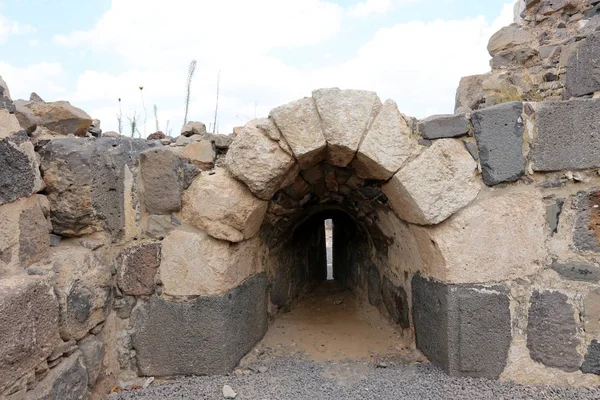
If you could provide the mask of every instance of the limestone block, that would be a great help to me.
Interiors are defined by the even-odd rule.
[[[472,121],[479,151],[480,160],[484,181],[489,187],[504,182],[516,181],[524,175],[526,162],[523,152],[523,140],[524,126],[522,118],[522,102],[509,102],[486,108],[472,113]]]
[[[21,273],[23,269],[34,263],[42,260],[48,256],[50,243],[49,228],[38,196],[31,196],[0,206],[0,254],[0,277]]]
[[[270,200],[276,192],[291,183],[297,174],[298,167],[294,158],[282,149],[277,141],[270,138],[267,133],[272,130],[279,130],[270,119],[250,121],[236,137],[232,143],[226,157],[226,166],[234,177],[244,182],[257,197],[264,200]]]
[[[57,247],[52,257],[53,268],[57,273],[55,284],[55,289],[59,300],[60,310],[60,332],[63,340],[73,339],[78,340],[82,338],[94,327],[105,320],[112,306],[112,292],[114,283],[111,266],[104,263],[92,252],[82,247],[66,246]]]
[[[137,205],[131,203],[134,198],[132,177],[138,163],[140,152],[160,145],[160,143],[138,139],[118,138],[100,138],[98,139],[58,139],[50,141],[39,152],[42,158],[41,165],[46,185],[46,189],[51,206],[51,216],[54,232],[62,236],[79,236],[105,230],[111,233],[114,241],[123,237],[131,214],[135,214]]]
[[[43,278],[30,276],[17,276],[0,280],[0,371],[0,393],[16,380],[30,371],[47,358],[61,342],[58,329],[59,313],[58,303],[51,286]]]
[[[595,32],[579,43],[568,58],[566,77],[566,89],[569,95],[577,97],[593,93],[600,90],[600,32]]]
[[[182,191],[189,186],[193,178],[197,172],[196,168],[183,160],[173,152],[165,148],[156,148],[147,150],[140,154],[140,166],[141,180],[143,187],[143,201],[147,211],[152,214],[168,214],[179,211],[181,208]]]
[[[232,244],[228,242],[215,239],[203,232],[196,233],[177,230],[171,232],[163,241],[161,263],[159,270],[161,280],[163,284],[163,294],[174,296],[211,296],[220,295],[235,287],[251,276],[260,272],[262,267],[257,257],[260,244],[260,240],[256,238],[239,243]]]
[[[82,110],[73,106],[68,101],[46,102],[36,102],[19,100],[15,101],[16,111],[16,115],[23,129],[30,130],[36,126],[43,127],[56,134],[63,135],[67,135],[71,134],[82,137],[86,137],[88,130],[92,124],[92,120],[90,116]]]
[[[183,151],[182,156],[187,159],[194,164],[200,167],[205,168],[212,168],[216,157],[216,153],[212,143],[208,140],[202,139],[202,140],[195,142],[186,145]]]
[[[409,309],[407,294],[403,287],[397,286],[387,277],[384,277],[382,288],[382,296],[383,302],[391,317],[393,322],[401,326],[402,328],[406,329],[410,328]]]
[[[353,166],[357,175],[364,179],[387,180],[393,176],[412,153],[416,151],[417,145],[416,140],[412,136],[412,131],[404,117],[398,110],[395,102],[387,100],[368,131],[360,146]]]
[[[322,125],[325,138],[327,142],[327,160],[329,164],[341,167],[347,166],[353,159],[363,138],[381,107],[381,102],[374,92],[354,90],[341,90],[337,88],[315,90],[312,95],[322,120]]]
[[[39,163],[32,144],[23,130],[17,133],[0,140],[0,205],[6,203],[13,201],[19,198],[28,196],[44,189],[44,183],[40,175],[39,167]]]
[[[201,297],[185,302],[171,302],[153,295],[149,301],[135,308],[132,315],[132,323],[134,327],[133,344],[137,354],[137,361],[140,373],[145,376],[199,375],[214,374],[224,374],[230,372],[244,355],[262,338],[267,329],[267,283],[265,273],[251,278],[242,284],[219,296]]]
[[[524,276],[532,275],[545,265],[546,251],[544,242],[545,236],[545,207],[540,193],[536,191],[530,192],[504,194],[478,201],[458,213],[446,222],[438,226],[427,228],[411,226],[417,240],[423,264],[423,271],[428,275],[443,282],[456,283],[477,283],[494,282],[517,279]]]
[[[15,115],[10,113],[7,109],[2,108],[0,104],[0,139],[3,139],[14,134],[15,133],[21,131],[21,127]],[[2,97],[0,95],[0,102],[2,101]]]
[[[398,217],[408,222],[425,225],[437,224],[443,221],[459,210],[467,205],[476,197],[480,190],[480,185],[475,174],[476,170],[476,163],[460,142],[449,139],[442,139],[437,141],[414,160],[402,167],[382,189]]]
[[[542,291],[534,290],[531,297],[528,316],[527,333],[527,345],[532,359],[547,366],[560,369],[569,372],[573,372],[579,369],[582,363],[582,355],[578,353],[577,348],[580,344],[577,334],[578,327],[575,318],[575,309],[568,303],[566,294],[555,291]]]
[[[271,111],[269,115],[274,121],[288,144],[302,169],[308,169],[325,159],[326,142],[321,123],[321,119],[315,105],[315,101],[311,98],[304,98],[276,108]]]
[[[189,121],[182,127],[181,131],[181,135],[187,137],[189,137],[195,135],[199,135],[204,136],[207,132],[206,126],[204,123],[200,122],[193,121]]]
[[[542,102],[535,105],[535,123],[537,130],[536,138],[530,153],[534,171],[550,171],[566,169],[583,169],[600,167],[600,141],[597,136],[597,128],[600,123],[600,99],[576,99],[562,102]]]
[[[506,290],[502,286],[447,285],[415,275],[412,281],[412,293],[413,315],[417,347],[434,363],[452,376],[498,379],[505,367],[512,338],[511,329],[510,301]]]
[[[256,198],[244,184],[232,178],[226,170],[218,168],[210,173],[204,173],[195,179],[191,186],[185,191],[183,197],[182,220],[196,227],[205,231],[214,238],[225,240],[232,242],[238,242],[253,237],[259,230],[268,207],[268,202]]]
[[[455,97],[455,112],[467,112],[473,110],[477,110],[481,104],[485,102],[485,98],[483,90],[483,82],[490,74],[486,74],[484,75],[474,75],[461,78]]]
[[[88,386],[93,387],[99,376],[106,351],[106,347],[102,340],[94,335],[89,335],[78,343],[79,350],[81,351],[82,356],[82,360],[88,375]]]
[[[521,45],[530,44],[535,41],[535,37],[527,31],[515,24],[512,24],[501,29],[490,38],[487,48],[489,53],[492,57],[501,51]]]
[[[155,282],[155,276],[160,265],[161,243],[145,243],[128,247],[122,250],[118,259],[117,274],[117,282],[118,286],[124,294],[136,296],[146,295],[150,295],[154,292]]]
[[[419,132],[424,139],[434,139],[458,137],[467,134],[469,131],[469,122],[465,116],[465,114],[460,114],[456,115],[434,115],[419,121],[418,126]]]
[[[88,387],[88,374],[85,367],[81,353],[77,351],[54,368],[42,379],[32,391],[28,392],[26,396],[27,400],[54,400],[58,399],[65,400],[76,400],[86,398]]]

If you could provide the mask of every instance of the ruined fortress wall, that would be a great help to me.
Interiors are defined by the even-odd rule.
[[[571,94],[566,101],[511,101],[487,107],[469,107],[468,112],[417,121],[401,114],[393,101],[382,102],[373,92],[321,88],[308,97],[274,109],[269,117],[249,122],[233,139],[204,133],[200,123],[186,128],[179,139],[144,140],[119,137],[66,137],[65,132],[85,136],[92,121],[66,104],[12,101],[5,83],[0,84],[0,395],[10,399],[71,398],[107,392],[115,383],[153,376],[223,373],[231,370],[268,329],[269,317],[287,308],[320,276],[316,267],[324,257],[318,219],[328,216],[338,220],[339,263],[353,266],[338,276],[398,325],[398,330],[433,362],[449,374],[562,385],[598,385],[600,381],[600,265],[600,99],[595,99],[598,62],[595,33],[574,40],[574,65],[565,69],[565,86]],[[567,15],[575,9],[566,6],[545,14],[542,7],[560,2],[529,2],[524,15]],[[585,6],[586,12],[598,7],[593,1]]]

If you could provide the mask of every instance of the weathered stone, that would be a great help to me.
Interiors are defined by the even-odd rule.
[[[487,48],[489,53],[492,57],[501,51],[518,46],[532,43],[535,41],[535,37],[525,30],[515,24],[512,24],[501,29],[490,38]]]
[[[378,270],[376,264],[371,264],[368,269],[368,296],[369,304],[375,306],[379,306],[382,301],[382,291],[381,278]],[[329,252],[331,248],[328,247],[327,250]]]
[[[244,182],[257,197],[264,200],[270,200],[276,192],[291,183],[298,172],[298,166],[294,158],[283,150],[275,140],[270,139],[266,129],[260,127],[264,125],[276,130],[278,129],[270,119],[250,121],[243,130],[234,140],[226,156],[226,166],[234,177]]]
[[[165,139],[166,137],[166,136],[162,131],[158,131],[151,134],[147,137],[147,140],[158,140]]]
[[[417,347],[433,362],[452,376],[482,377],[497,380],[506,365],[509,347],[512,339],[511,330],[510,301],[505,289],[498,286],[447,285],[415,275],[412,281],[412,293],[413,315]]]
[[[50,355],[55,347],[61,342],[58,329],[59,312],[58,303],[51,286],[43,278],[27,276],[17,276],[12,278],[0,279],[0,371],[0,393],[16,380],[33,369]]]
[[[205,173],[195,179],[191,186],[184,192],[183,199],[182,217],[183,221],[205,231],[215,238],[234,242],[238,242],[253,237],[259,230],[268,207],[268,203],[255,197],[244,184],[232,178],[226,170],[219,168],[209,174]]]
[[[160,264],[161,243],[145,243],[125,248],[120,254],[117,270],[117,282],[118,286],[124,294],[136,296],[147,295],[151,295],[154,291],[155,282],[154,280]]]
[[[32,143],[29,141],[24,131],[0,140],[0,205],[32,194],[43,189],[43,182],[40,175],[39,166]]]
[[[0,111],[5,111],[8,113],[14,113],[16,110],[15,106],[11,98],[9,90],[7,85],[5,81],[0,76]],[[0,133],[0,139],[2,136]]]
[[[577,326],[573,306],[568,303],[566,295],[556,291],[542,291],[534,290],[532,294],[528,316],[527,335],[527,346],[532,359],[549,367],[557,368],[569,372],[573,372],[579,369],[582,362],[582,356],[578,353],[577,348],[580,344],[577,334]]]
[[[203,137],[203,139],[210,141],[216,149],[221,150],[227,150],[233,141],[233,137],[231,135],[207,133]]]
[[[140,373],[145,376],[199,375],[212,374],[223,374],[231,371],[242,357],[262,338],[267,328],[266,276],[262,274],[249,279],[239,286],[220,296],[210,297],[201,297],[182,303],[170,302],[155,296],[151,297],[149,302],[135,308],[132,317],[132,321],[135,331],[133,338],[133,345],[137,353],[137,361]]]
[[[38,202],[34,202],[32,207],[23,211],[20,215],[19,220],[19,258],[22,267],[26,267],[47,257],[49,253],[50,242],[49,229],[48,223]]]
[[[181,131],[181,135],[187,137],[189,137],[193,135],[199,135],[203,136],[207,133],[206,126],[205,124],[201,122],[189,121],[182,127]]]
[[[384,279],[382,289],[382,294],[383,302],[391,317],[394,322],[402,327],[407,330],[410,326],[409,313],[409,306],[406,292],[403,287],[395,286],[391,280],[386,276]]]
[[[593,340],[588,347],[581,369],[582,373],[600,375],[600,344],[597,340]]]
[[[78,346],[81,352],[84,365],[88,375],[88,385],[92,388],[97,380],[101,370],[105,354],[105,343],[97,337],[93,335],[89,335],[78,343]]]
[[[29,100],[33,102],[39,102],[43,103],[44,101],[36,92],[32,92],[30,95],[30,99]]]
[[[295,200],[298,201],[302,200],[305,196],[311,192],[311,188],[307,182],[302,176],[303,175],[298,175],[292,184],[284,189],[285,193]]]
[[[443,221],[475,199],[480,190],[480,186],[475,176],[476,166],[475,162],[460,142],[449,139],[442,139],[437,141],[417,158],[400,169],[382,189],[398,217],[408,222],[425,225],[437,224]]]
[[[578,193],[575,201],[577,213],[575,227],[573,234],[573,241],[576,249],[582,251],[600,252],[600,189],[594,188],[586,192],[582,192]]]
[[[34,390],[27,392],[26,398],[29,400],[54,400],[58,399],[65,400],[78,400],[86,398],[88,387],[88,373],[84,365],[81,353],[77,351],[54,368],[38,383]]]
[[[329,164],[341,167],[347,166],[353,159],[363,138],[381,107],[381,102],[374,92],[354,90],[341,90],[337,88],[321,89],[313,91],[312,97],[315,101],[322,123],[323,132],[327,143],[327,160]]]
[[[105,320],[112,306],[112,288],[114,284],[111,271],[111,266],[105,264],[99,260],[95,253],[81,247],[62,246],[56,249],[52,259],[52,263],[57,273],[55,288],[60,303],[60,332],[63,340],[73,339],[78,340],[82,338],[94,327]]]
[[[216,153],[212,143],[210,141],[202,139],[202,140],[195,142],[186,145],[182,154],[183,157],[189,160],[194,164],[200,167],[207,168],[212,168],[214,164]]]
[[[16,115],[23,129],[30,130],[33,126],[44,127],[54,134],[67,135],[71,134],[82,137],[86,137],[89,128],[92,124],[92,120],[90,116],[82,110],[73,106],[68,102],[64,101],[50,102],[42,102],[20,101],[15,101],[16,111]]]
[[[564,263],[552,262],[551,268],[564,278],[577,281],[597,282],[600,281],[600,267],[592,264],[572,263]]]
[[[262,267],[258,260],[259,239],[255,238],[244,242],[233,244],[213,238],[203,232],[196,233],[174,230],[163,240],[162,251],[162,258],[159,270],[161,280],[163,284],[163,294],[174,296],[207,296],[220,295],[235,287],[252,275],[259,273]]]
[[[456,115],[434,115],[418,122],[418,128],[419,132],[423,138],[430,139],[450,138],[464,135],[469,132],[469,122],[463,113]]]
[[[582,317],[584,324],[584,329],[588,338],[600,338],[600,289],[590,290],[583,299],[583,305],[584,307]]]
[[[7,109],[3,109],[0,104],[0,139],[3,139],[21,131],[21,127],[15,115],[10,113]],[[2,97],[0,95],[0,102],[2,101]]]
[[[515,49],[505,50],[500,52],[494,56],[490,62],[490,66],[494,69],[498,69],[503,67],[507,67],[513,65],[522,65],[533,58],[539,55],[537,50],[527,46],[521,48]]]
[[[393,176],[408,158],[416,149],[416,142],[412,135],[412,131],[402,114],[398,110],[395,102],[387,100],[368,131],[360,146],[353,166],[358,176],[365,179],[387,180]]]
[[[133,183],[133,176],[141,151],[161,145],[156,142],[137,139],[99,138],[101,139],[62,139],[52,140],[41,149],[42,165],[47,194],[51,205],[51,217],[54,233],[64,236],[79,236],[103,230],[108,231],[116,241],[126,235],[126,229],[133,219],[135,224],[136,205],[130,203],[134,202]]]
[[[168,232],[180,225],[181,225],[180,221],[173,215],[150,215],[147,222],[147,226],[145,230],[146,235],[152,238],[163,240],[162,239],[166,236]]]
[[[113,309],[115,310],[118,317],[122,319],[127,319],[131,317],[131,313],[137,302],[136,297],[132,296],[126,296],[121,298],[116,298],[113,305]]]
[[[600,32],[595,32],[579,43],[574,50],[568,57],[566,77],[566,89],[569,95],[577,97],[593,93],[600,90]]]
[[[145,151],[140,154],[140,169],[143,188],[143,195],[144,203],[148,212],[152,214],[168,214],[181,210],[182,191],[188,187],[196,173],[196,169],[184,161],[173,152],[165,148],[156,148]]]
[[[485,96],[483,90],[483,82],[490,74],[486,74],[484,75],[474,75],[461,78],[455,97],[455,113],[460,113],[478,109],[480,105],[485,102]]]
[[[570,101],[556,102],[542,102],[537,104],[535,110],[535,122],[537,129],[537,135],[530,153],[534,171],[549,171],[567,169],[583,169],[600,167],[600,141],[597,137],[597,127],[600,122],[600,99],[575,99]]]
[[[273,109],[268,116],[273,119],[292,151],[302,169],[308,169],[325,159],[326,142],[321,123],[321,119],[315,105],[313,98],[304,98]]]
[[[424,273],[441,281],[453,283],[482,283],[494,281],[505,281],[535,274],[545,263],[546,254],[545,243],[545,207],[540,193],[535,191],[524,193],[511,193],[480,200],[459,212],[445,223],[434,227],[424,228],[415,226],[411,228],[417,240],[421,255]],[[482,243],[490,243],[494,245],[483,246]]]
[[[474,132],[478,147],[484,182],[489,186],[505,182],[515,181],[524,175],[526,162],[523,152],[523,140],[524,126],[521,114],[523,107],[521,102],[510,102],[473,112],[472,117]]]

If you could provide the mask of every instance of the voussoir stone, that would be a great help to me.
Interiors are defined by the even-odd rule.
[[[117,270],[117,283],[119,287],[124,294],[136,296],[146,295],[150,295],[154,292],[155,280],[155,276],[160,265],[161,247],[161,243],[143,243],[145,244],[136,245],[125,248],[120,254]]]
[[[282,149],[278,142],[269,137],[271,131],[279,132],[271,119],[251,120],[235,138],[230,147],[226,157],[226,166],[235,178],[244,182],[257,197],[264,200],[270,200],[276,192],[291,183],[299,171],[295,158]]]
[[[244,184],[231,177],[227,170],[218,168],[210,173],[204,173],[195,179],[190,187],[184,192],[182,213],[183,221],[205,231],[214,238],[225,240],[232,242],[238,242],[253,237],[259,230],[268,207],[268,202],[255,197]]]
[[[392,177],[417,148],[416,140],[412,135],[412,131],[403,115],[399,111],[395,102],[387,100],[368,131],[359,149],[353,166],[358,176],[364,179],[386,180]]]
[[[0,393],[16,380],[45,360],[61,342],[58,329],[59,313],[58,303],[51,285],[44,278],[29,276],[16,276],[8,279],[0,279],[0,371]]]
[[[162,243],[161,264],[159,270],[160,278],[163,284],[163,294],[173,296],[209,296],[220,295],[235,287],[251,276],[260,272],[261,266],[258,260],[259,239],[255,238],[238,243],[232,243],[215,239],[203,232],[189,232],[178,230],[174,230],[167,235]]]
[[[530,153],[534,171],[550,171],[566,169],[584,169],[600,167],[600,141],[597,134],[597,130],[600,123],[600,99],[574,99],[569,101],[555,102],[542,102],[535,105],[535,121],[537,132],[535,142],[532,147]]]
[[[481,188],[475,173],[477,165],[460,141],[449,139],[442,139],[437,141],[414,160],[403,167],[382,188],[392,208],[399,217],[408,222],[423,225],[431,225],[440,223],[462,208],[468,205],[477,195]]]
[[[418,130],[422,137],[426,139],[434,139],[458,137],[467,134],[469,131],[469,122],[463,113],[456,115],[433,115],[418,122]]]
[[[535,37],[527,31],[515,24],[512,24],[501,29],[490,38],[487,48],[489,53],[492,57],[501,51],[517,46],[533,43],[535,39]]]
[[[272,118],[290,147],[299,164],[302,169],[308,169],[325,159],[326,142],[321,123],[321,119],[318,112],[313,98],[304,98],[276,108],[271,111],[269,115]]]
[[[569,94],[576,97],[593,93],[600,90],[600,31],[592,34],[578,44],[568,58],[566,73],[566,89]]]
[[[506,281],[532,275],[545,266],[546,251],[544,239],[546,226],[545,215],[546,210],[540,193],[535,191],[520,193],[512,193],[479,200],[459,212],[443,224],[433,227],[411,226],[420,250],[424,272],[438,280],[451,283],[480,283]]]
[[[522,116],[523,104],[519,102],[508,102],[473,112],[472,117],[474,132],[478,147],[483,179],[489,187],[504,182],[516,181],[525,174],[526,159],[523,153],[523,141],[524,127]]]
[[[352,90],[341,90],[336,88],[322,89],[313,91],[312,96],[315,101],[322,123],[323,131],[327,144],[327,160],[329,164],[341,167],[347,166],[353,159],[363,138],[381,107],[381,102],[376,93],[368,91]]]
[[[15,101],[16,109],[16,115],[23,129],[29,130],[36,126],[45,128],[54,134],[65,135],[73,134],[74,136],[86,137],[89,129],[93,122],[91,118],[85,111],[73,106],[68,101],[47,102]]]

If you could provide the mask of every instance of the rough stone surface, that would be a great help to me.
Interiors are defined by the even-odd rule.
[[[329,164],[341,167],[347,166],[353,159],[363,138],[381,107],[381,102],[374,92],[354,90],[341,90],[337,88],[321,89],[314,91],[312,95],[314,99],[320,116],[321,116],[324,135],[327,142],[327,160]]]
[[[213,238],[203,232],[195,233],[175,230],[171,232],[163,241],[161,265],[159,269],[161,280],[163,284],[163,294],[174,296],[209,296],[220,295],[237,286],[249,277],[259,272],[261,267],[258,258],[259,239],[255,238],[244,242],[233,244]]]
[[[282,149],[276,140],[272,140],[268,135],[268,131],[279,130],[270,119],[250,121],[235,138],[226,156],[226,166],[234,177],[244,182],[257,197],[264,200],[270,200],[276,192],[291,183],[297,174],[299,168],[294,158]]]
[[[59,301],[60,309],[60,332],[63,340],[73,339],[78,340],[82,338],[93,328],[105,320],[112,306],[112,292],[114,283],[111,266],[104,263],[92,252],[82,247],[74,247],[60,246],[52,257],[52,263],[57,273],[55,288]]]
[[[90,116],[82,110],[73,106],[69,102],[63,101],[49,102],[15,101],[16,109],[16,115],[23,129],[28,130],[35,126],[44,127],[54,134],[67,135],[71,134],[82,137],[86,137],[88,130],[92,124],[92,120]]]
[[[88,386],[93,387],[99,376],[106,351],[106,347],[103,341],[96,336],[90,335],[78,343],[79,350],[81,351],[83,363],[88,375]]]
[[[235,242],[250,238],[256,235],[261,225],[268,207],[268,203],[255,197],[244,184],[232,178],[226,170],[218,168],[209,174],[205,173],[195,179],[191,186],[184,192],[182,213],[183,221],[203,230],[215,238]]]
[[[155,276],[159,268],[161,257],[161,243],[145,243],[125,248],[120,254],[117,270],[117,282],[118,286],[124,294],[136,296],[146,295],[150,295],[154,292],[155,280]]]
[[[43,182],[40,175],[38,164],[32,143],[28,139],[25,131],[20,131],[19,133],[0,140],[0,205],[32,194],[43,189]]]
[[[158,376],[223,374],[231,371],[242,357],[262,338],[267,328],[267,319],[266,276],[262,274],[254,277],[223,295],[214,297],[199,297],[193,300],[177,303],[154,296],[146,303],[133,309],[132,321],[135,331],[133,338],[133,345],[136,350],[139,372],[145,376]]]
[[[359,177],[366,179],[386,180],[392,177],[415,150],[417,145],[415,140],[412,136],[412,131],[403,115],[399,112],[395,102],[387,100],[368,131],[359,148],[356,159],[352,164]]]
[[[412,281],[413,315],[417,346],[429,359],[452,376],[465,376],[497,379],[506,365],[511,339],[511,320],[508,295],[503,288],[495,286],[490,287],[486,286],[447,285],[415,275]]]
[[[572,96],[577,97],[593,93],[600,90],[600,32],[595,32],[579,43],[569,57],[567,62],[566,83],[566,90]]]
[[[269,115],[274,121],[283,136],[293,152],[299,164],[302,169],[308,169],[325,159],[326,142],[321,123],[321,119],[315,105],[313,98],[304,98],[273,109]]]
[[[2,139],[12,135],[17,132],[21,131],[21,127],[15,115],[10,113],[7,109],[3,109],[0,104],[0,139]],[[2,98],[0,97],[0,103]]]
[[[437,141],[417,158],[406,165],[388,182],[382,188],[391,206],[399,218],[412,223],[424,225],[439,224],[460,209],[466,206],[476,197],[480,190],[480,186],[475,175],[476,163],[460,142],[450,139],[442,139]]]
[[[0,77],[0,110],[4,110],[11,114],[15,112],[16,110],[15,106],[11,98],[9,90],[7,85],[5,81]]]
[[[571,280],[579,281],[596,282],[600,281],[600,267],[592,264],[572,263],[563,263],[553,262],[551,268],[564,278]]]
[[[600,344],[597,340],[593,340],[588,347],[581,369],[582,373],[600,375]]]
[[[189,121],[182,127],[181,131],[181,135],[188,137],[194,135],[199,135],[204,136],[207,132],[206,126],[204,123],[200,122],[193,121]]]
[[[575,201],[577,213],[575,227],[573,234],[573,240],[576,250],[583,251],[600,252],[600,189],[593,188],[586,192],[581,192],[577,194]]]
[[[532,43],[535,39],[529,32],[520,28],[517,24],[512,24],[501,29],[490,38],[487,48],[489,53],[492,57],[501,51],[518,46]]]
[[[393,322],[401,326],[402,328],[407,329],[410,327],[408,298],[406,292],[403,287],[395,286],[393,283],[388,277],[384,277],[382,289],[382,294],[383,302],[391,317]]]
[[[526,162],[523,152],[523,141],[524,125],[521,117],[523,106],[521,102],[510,102],[473,112],[472,121],[477,142],[484,182],[490,186],[505,182],[515,181],[524,175]]]
[[[38,201],[33,201],[32,207],[24,210],[19,217],[19,259],[21,266],[26,267],[34,263],[42,260],[48,256],[50,244],[49,227],[43,211]]]
[[[368,296],[369,304],[375,306],[379,306],[382,301],[382,289],[381,278],[378,270],[376,264],[371,264],[368,270]]]
[[[564,371],[573,372],[579,369],[582,362],[582,356],[578,353],[577,348],[580,344],[577,334],[577,326],[573,306],[568,303],[566,295],[556,291],[542,291],[534,290],[531,296],[527,328],[527,345],[532,359],[549,367],[558,368]]]
[[[58,329],[59,310],[58,303],[51,286],[43,278],[26,276],[19,276],[0,280],[0,371],[0,393],[16,380],[30,371],[47,358],[61,342]]]
[[[424,273],[441,281],[452,283],[481,283],[511,280],[534,274],[546,264],[545,231],[545,207],[540,192],[535,191],[522,193],[510,193],[480,200],[459,212],[444,224],[428,228],[413,226],[411,228],[417,240],[422,260]],[[494,243],[486,247],[481,243]]]
[[[600,123],[600,99],[575,99],[570,101],[558,102],[544,102],[536,104],[535,121],[537,129],[537,135],[530,154],[534,171],[550,171],[566,169],[583,169],[600,167],[600,139],[597,134],[597,128]]]
[[[467,134],[469,131],[469,122],[463,113],[456,115],[437,115],[431,116],[418,122],[418,128],[419,132],[424,139],[434,139],[458,137]]]
[[[481,104],[485,102],[485,98],[483,90],[483,82],[487,77],[487,75],[474,75],[461,78],[455,97],[455,113],[466,112],[473,110],[477,110]]]
[[[86,398],[88,387],[88,372],[86,371],[81,353],[77,351],[54,368],[39,382],[33,391],[27,393],[26,400],[80,400]]]
[[[152,214],[168,214],[181,210],[182,191],[188,187],[196,173],[196,169],[172,152],[164,148],[157,148],[145,151],[140,154],[140,162],[141,180],[143,187],[143,200],[147,211]]]
[[[161,145],[156,142],[136,139],[99,138],[101,139],[60,139],[52,140],[40,150],[42,161],[42,169],[48,197],[51,207],[51,217],[54,233],[64,236],[79,236],[103,230],[109,231],[115,240],[125,236],[125,229],[128,215],[135,213],[134,205],[125,206],[132,201],[131,187],[132,171],[138,162],[140,152]]]
[[[216,153],[212,143],[208,140],[202,139],[202,140],[195,142],[189,144],[185,146],[182,156],[189,160],[194,164],[204,168],[211,168],[214,164]]]

